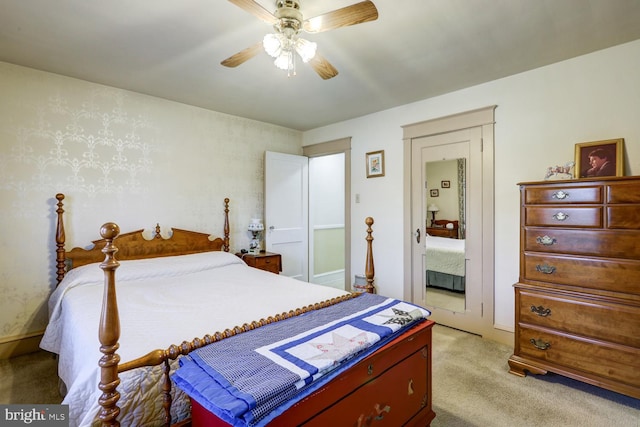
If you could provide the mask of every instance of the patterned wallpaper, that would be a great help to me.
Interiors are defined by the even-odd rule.
[[[65,193],[67,251],[75,246],[88,246],[92,240],[99,239],[99,227],[106,221],[117,221],[123,232],[144,228],[150,230],[158,223],[165,228],[175,227],[221,234],[223,225],[223,198],[230,197],[231,249],[247,246],[249,236],[245,228],[251,218],[263,216],[263,159],[265,151],[301,154],[302,136],[297,131],[75,79],[0,62],[0,163],[0,342],[44,329],[48,317],[47,299],[55,284],[55,193]]]

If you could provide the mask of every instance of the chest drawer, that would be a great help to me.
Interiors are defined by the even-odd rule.
[[[614,206],[607,206],[607,227],[613,229],[617,229],[640,230],[640,206],[636,205],[628,206]]]
[[[376,426],[398,427],[405,424],[427,405],[427,392],[428,354],[425,348],[414,353],[382,374],[361,387],[303,425],[310,427],[314,426],[323,427],[334,425],[338,421],[343,425],[369,425],[375,422]]]
[[[573,187],[567,188],[566,186],[552,187],[529,187],[524,189],[524,194],[523,201],[527,204],[582,203],[603,203],[602,186],[591,186]]]
[[[530,227],[525,227],[523,234],[523,250],[528,251],[555,253],[560,253],[613,258],[640,259],[640,232],[630,231],[601,230],[597,232],[590,230],[577,230]]]
[[[640,306],[634,306],[596,301],[544,292],[532,291],[525,289],[517,289],[516,301],[518,301],[518,323],[549,328],[574,334],[640,348]]]
[[[248,265],[255,268],[271,272],[277,274],[282,270],[282,266],[281,255],[275,253],[266,252],[258,254],[238,254],[245,262]]]
[[[640,295],[640,261],[630,260],[591,258],[584,258],[571,256],[551,255],[532,253],[525,253],[521,272],[524,279],[594,289]]]
[[[594,375],[602,378],[606,381],[614,381],[620,384],[632,387],[638,392],[640,385],[640,349],[628,347],[572,336],[557,332],[530,327],[520,326],[519,334],[516,344],[516,353],[544,363],[559,366],[570,366],[571,372],[579,375],[580,372],[587,374],[596,384],[600,383]]]
[[[547,226],[570,227],[582,227],[599,228],[603,227],[603,222],[602,207],[569,207],[565,206],[543,207],[531,207],[529,206],[525,208],[525,216],[524,223],[528,226]]]
[[[640,204],[640,183],[637,181],[629,181],[627,182],[620,182],[607,185],[607,203],[614,204],[612,203]]]
[[[256,258],[254,267],[267,271],[269,271],[277,274],[281,271],[280,264],[280,257],[278,254],[277,256],[261,257]]]

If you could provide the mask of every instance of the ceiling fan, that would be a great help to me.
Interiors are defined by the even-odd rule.
[[[375,20],[378,18],[378,12],[374,4],[367,0],[308,19],[304,19],[300,7],[300,0],[275,0],[276,9],[274,13],[269,12],[254,0],[228,0],[232,3],[274,27],[275,33],[267,34],[262,41],[231,56],[220,63],[226,67],[235,67],[254,57],[263,49],[270,55],[275,58],[274,63],[277,67],[286,70],[289,76],[295,75],[296,54],[305,62],[309,63],[319,76],[326,80],[335,77],[338,73],[335,67],[316,52],[316,44],[298,36],[301,32],[316,33]]]

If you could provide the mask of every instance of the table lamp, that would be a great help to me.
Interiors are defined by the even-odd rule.
[[[252,233],[252,238],[249,245],[249,253],[256,254],[260,252],[260,233],[264,230],[264,226],[260,219],[253,218],[247,229]]]
[[[431,226],[433,226],[434,225],[436,212],[440,211],[439,210],[439,209],[435,204],[431,204],[427,207],[427,211],[431,212],[432,216],[431,222]]]

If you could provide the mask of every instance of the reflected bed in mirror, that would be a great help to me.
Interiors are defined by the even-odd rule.
[[[428,191],[426,195],[425,206],[427,210],[424,216],[426,220],[425,229],[425,265],[426,302],[429,307],[436,307],[455,312],[465,312],[466,304],[465,296],[466,284],[466,257],[465,238],[466,232],[465,223],[466,205],[465,201],[466,163],[464,158],[456,159],[426,162],[426,175],[427,183],[434,183],[427,188],[440,187],[437,198],[432,196]],[[436,205],[437,210],[427,208]],[[439,216],[449,219],[435,219]]]
[[[449,309],[453,311],[464,311],[465,285],[465,240],[427,235],[425,240],[427,304]]]

